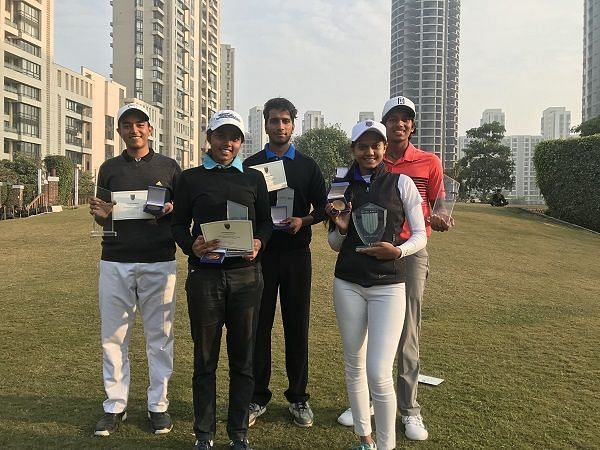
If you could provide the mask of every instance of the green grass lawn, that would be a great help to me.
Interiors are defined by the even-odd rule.
[[[430,240],[430,274],[424,302],[421,352],[423,373],[444,378],[445,382],[438,387],[420,386],[419,399],[430,435],[429,442],[413,443],[405,440],[398,425],[398,447],[445,448],[600,448],[600,263],[600,236],[564,226],[514,208],[493,208],[487,205],[458,205],[455,212],[457,227],[448,233],[435,233]],[[152,436],[145,416],[147,375],[142,327],[138,319],[131,348],[132,378],[128,420],[116,434],[106,439],[92,436],[95,421],[101,416],[103,398],[97,298],[97,273],[101,241],[88,235],[92,222],[85,208],[0,223],[0,285],[3,310],[0,321],[0,448],[190,448],[193,442],[191,390],[192,350],[184,289],[185,259],[179,254],[178,300],[175,352],[175,371],[170,384],[170,411],[176,424],[172,434]],[[348,406],[343,377],[343,356],[332,305],[331,286],[335,254],[327,247],[324,228],[317,225],[312,249],[314,262],[309,387],[316,425],[306,430],[292,425],[283,393],[286,388],[280,321],[274,332],[273,402],[248,435],[255,449],[294,448],[345,449],[356,441],[351,429],[336,424],[336,416]],[[227,393],[226,351],[222,352],[218,380],[219,418],[217,448],[224,448]]]

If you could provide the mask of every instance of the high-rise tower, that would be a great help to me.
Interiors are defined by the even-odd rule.
[[[412,137],[412,141],[417,147],[433,152],[440,157],[445,169],[450,169],[456,161],[458,129],[458,93],[460,0],[392,0],[391,21],[391,44],[390,97],[401,95],[408,97],[415,102],[417,111],[416,121],[417,133]]]
[[[199,164],[199,149],[203,142],[201,134],[205,128],[209,112],[217,110],[219,86],[218,68],[219,46],[219,0],[113,0],[113,79],[127,88],[128,96],[147,102],[160,109],[163,133],[155,137],[155,150],[176,159],[184,169]]]
[[[584,22],[583,45],[583,81],[582,104],[582,121],[587,121],[600,115],[600,0],[585,0],[584,5]]]

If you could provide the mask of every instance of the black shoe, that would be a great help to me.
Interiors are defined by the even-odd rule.
[[[172,421],[168,412],[154,412],[148,411],[148,417],[151,423],[151,426],[154,434],[164,434],[168,433],[172,430],[173,426]]]
[[[120,423],[126,420],[127,416],[126,411],[119,413],[105,413],[101,419],[97,423],[95,429],[94,435],[99,436],[108,436],[117,430]]]
[[[248,439],[244,438],[245,439],[237,440],[232,440],[229,445],[231,449],[236,450],[252,450],[249,443]]]
[[[196,440],[195,444],[193,448],[195,450],[210,450],[214,448],[213,445],[213,441],[211,440]]]

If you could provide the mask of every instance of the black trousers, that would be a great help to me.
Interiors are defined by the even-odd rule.
[[[230,439],[242,439],[247,436],[248,422],[248,406],[251,400],[254,387],[252,367],[252,356],[263,283],[260,263],[253,266],[235,269],[216,269],[190,268],[186,284],[187,297],[192,339],[194,343],[194,369],[192,383],[194,411],[194,432],[197,439],[205,440],[213,439],[216,431],[216,376],[223,325],[227,327],[226,340],[229,365],[229,403],[227,425],[227,432]]]
[[[266,405],[272,396],[269,386],[271,374],[271,334],[275,315],[278,290],[280,299],[282,319],[284,328],[286,369],[289,385],[284,394],[289,402],[308,401],[309,395],[306,391],[308,380],[308,340],[310,305],[311,275],[311,254],[308,248],[286,251],[266,251],[261,259],[264,282],[264,288],[261,301],[259,320],[254,351],[254,372],[255,386],[252,401],[261,405]]]

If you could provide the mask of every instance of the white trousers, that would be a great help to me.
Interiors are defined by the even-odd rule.
[[[125,410],[127,406],[130,381],[130,366],[128,348],[138,308],[143,322],[149,373],[149,386],[147,392],[148,411],[163,412],[168,409],[167,391],[168,383],[173,370],[173,345],[174,337],[173,328],[175,309],[176,261],[171,261],[152,263],[121,263],[100,260],[99,301],[101,321],[101,339],[103,351],[103,379],[107,398],[103,404],[105,412],[119,413]]]
[[[397,405],[393,376],[393,365],[402,329],[398,324],[403,323],[405,310],[405,283],[366,287],[334,277],[333,293],[336,316],[344,347],[345,373],[348,395],[353,414],[355,432],[360,436],[370,435],[372,431],[370,415],[370,396],[372,400],[375,416],[377,444],[379,450],[392,449],[396,447],[396,436],[395,429]]]

